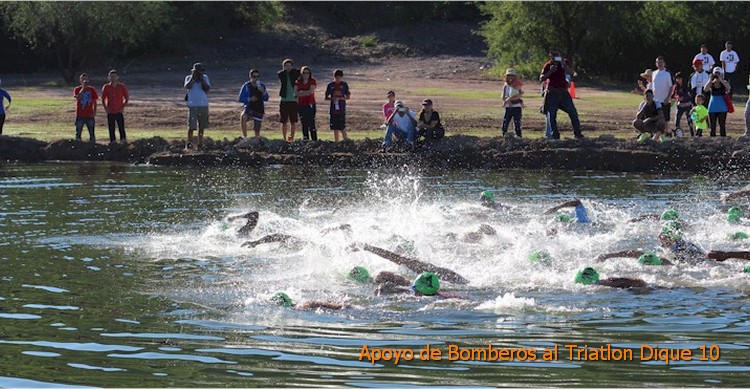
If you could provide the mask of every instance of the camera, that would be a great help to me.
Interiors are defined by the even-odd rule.
[[[555,56],[554,58],[553,56],[553,61],[557,62],[561,62],[562,61],[562,57],[560,56]]]

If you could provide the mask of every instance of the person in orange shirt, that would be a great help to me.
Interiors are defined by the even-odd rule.
[[[129,99],[129,94],[125,85],[119,82],[117,71],[113,69],[109,72],[108,77],[109,82],[103,86],[101,96],[103,106],[107,115],[110,139],[110,143],[116,143],[115,128],[115,122],[119,130],[120,138],[120,142],[126,142],[126,137],[123,112],[124,107],[128,105]]]

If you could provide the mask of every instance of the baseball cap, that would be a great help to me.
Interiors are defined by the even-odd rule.
[[[422,105],[432,105],[433,103],[431,99],[424,99],[422,103]]]
[[[404,104],[402,100],[396,100],[394,104],[394,107],[404,107]]]
[[[716,69],[715,67],[712,73],[718,73],[723,75],[724,74],[724,70],[720,67],[716,67]]]
[[[692,65],[701,65],[703,64],[703,60],[699,58],[697,58],[693,60]]]
[[[193,65],[192,71],[193,71],[197,70],[202,72],[205,71],[205,68],[203,64],[198,62]]]

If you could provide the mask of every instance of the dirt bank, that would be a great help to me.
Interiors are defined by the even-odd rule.
[[[332,142],[296,143],[288,145],[280,141],[270,141],[266,139],[242,141],[206,141],[207,151],[184,151],[184,142],[176,141],[170,142],[158,137],[125,144],[96,144],[66,140],[49,143],[32,139],[12,137],[0,137],[0,160],[35,162],[50,160],[81,161],[113,161],[171,166],[260,166],[276,164],[375,168],[397,164],[415,164],[428,167],[450,169],[486,169],[490,170],[515,169],[565,170],[578,169],[626,172],[714,172],[721,169],[750,169],[750,138],[680,138],[665,143],[624,141],[606,135],[595,139],[573,140],[484,139],[465,136],[453,136],[442,140],[428,149],[420,149],[416,153],[395,151],[387,153],[380,153],[380,140],[349,141],[336,144]]]

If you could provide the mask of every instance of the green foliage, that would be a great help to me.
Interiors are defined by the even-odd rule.
[[[377,39],[379,38],[373,35],[367,35],[359,38],[359,42],[361,46],[366,47],[373,47],[377,45],[379,40]]]
[[[168,3],[158,2],[142,2],[138,3],[120,2],[14,2],[0,4],[0,12],[7,27],[20,39],[37,49],[47,49],[54,53],[58,68],[67,82],[73,81],[76,73],[84,64],[87,58],[103,51],[115,55],[123,55],[133,50],[140,48],[156,37],[170,22],[170,9]]]

